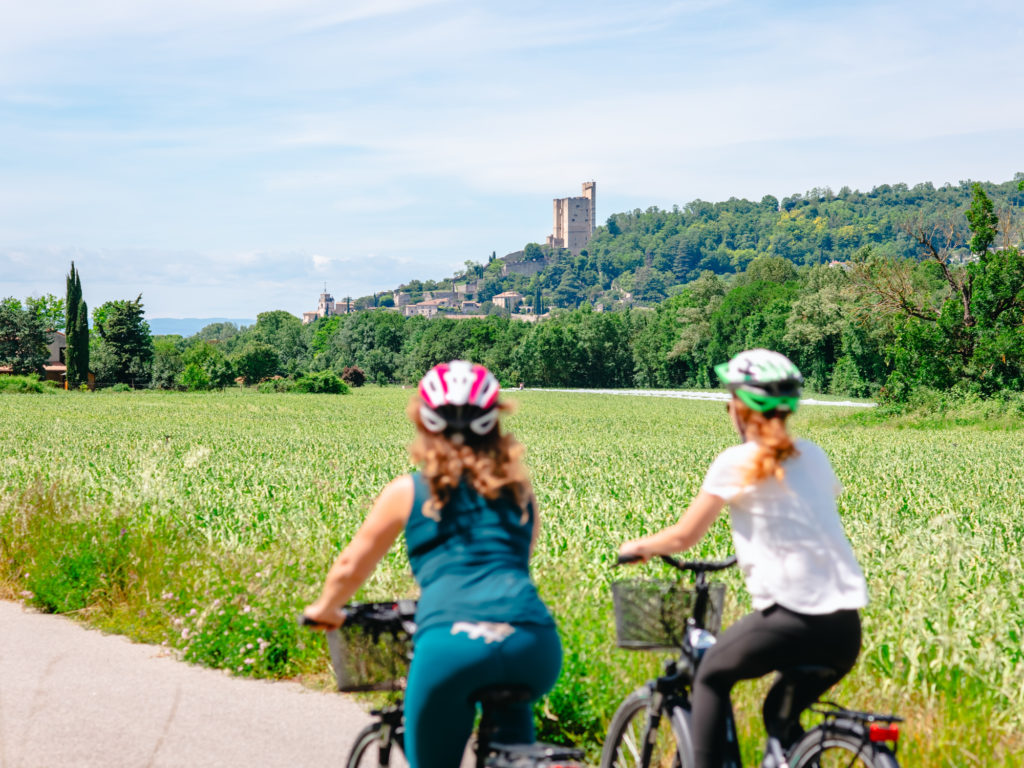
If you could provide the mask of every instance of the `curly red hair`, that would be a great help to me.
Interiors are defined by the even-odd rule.
[[[526,449],[510,434],[502,433],[500,421],[489,434],[479,437],[474,435],[471,443],[459,439],[462,435],[457,434],[450,437],[427,430],[420,416],[421,396],[417,393],[411,398],[406,413],[416,427],[418,433],[409,450],[413,462],[420,465],[431,494],[422,511],[425,516],[439,521],[441,509],[449,502],[452,493],[464,478],[484,498],[492,500],[509,494],[523,511],[523,523],[528,519],[526,510],[534,495],[527,471],[522,461]],[[511,409],[506,404],[500,403],[496,406],[503,412]]]

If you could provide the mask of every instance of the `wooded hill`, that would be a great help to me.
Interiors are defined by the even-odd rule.
[[[696,200],[681,208],[637,210],[610,215],[579,256],[533,243],[511,258],[544,263],[537,275],[516,274],[505,269],[506,258],[492,258],[485,263],[466,261],[466,269],[442,280],[412,281],[399,287],[418,301],[424,290],[450,289],[453,281],[476,280],[478,301],[486,302],[501,291],[516,290],[532,301],[540,288],[544,307],[575,307],[584,302],[613,308],[622,302],[650,306],[678,293],[705,270],[720,275],[742,272],[759,255],[781,256],[797,266],[847,261],[867,245],[877,256],[923,258],[920,242],[913,236],[911,223],[954,223],[950,245],[953,258],[967,257],[967,223],[963,214],[970,203],[973,181],[935,187],[931,183],[882,185],[867,192],[823,188],[779,199],[769,195],[756,202],[735,198],[716,203]],[[1017,187],[1024,174],[1018,172],[1012,182],[980,184],[997,209],[1005,214],[1004,230],[1009,234],[1011,213],[1024,207],[1024,193]],[[375,305],[375,297],[364,297],[354,302],[357,309]]]

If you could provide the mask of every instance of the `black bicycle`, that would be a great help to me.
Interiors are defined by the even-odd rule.
[[[349,604],[344,610],[346,619],[341,629],[326,632],[339,691],[404,691],[405,679],[412,656],[412,636],[415,631],[415,601],[402,600],[384,603]],[[473,748],[477,768],[581,768],[583,753],[579,750],[551,744],[507,744],[492,742],[491,737],[496,730],[492,713],[509,704],[531,700],[530,690],[520,686],[493,686],[483,688],[471,694],[470,700],[481,705],[481,717],[473,738]],[[389,705],[371,710],[374,720],[358,734],[345,763],[346,768],[394,767],[401,768],[407,765],[404,755],[404,704],[400,699]],[[300,616],[300,623],[310,625],[309,621]]]
[[[710,582],[707,574],[736,565],[735,557],[722,562],[682,562],[664,555],[661,560],[679,571],[695,573],[695,584],[691,590],[682,583],[636,580],[612,584],[619,647],[643,650],[673,650],[679,657],[666,662],[662,676],[648,682],[625,699],[612,718],[600,761],[601,768],[691,768],[695,765],[692,743],[691,710],[692,683],[705,651],[714,645],[721,623],[725,584]],[[801,666],[781,671],[778,678],[787,682],[776,733],[803,733],[793,744],[785,744],[775,735],[768,736],[761,768],[855,768],[898,768],[896,757],[900,717],[852,710],[822,700],[808,708],[822,720],[804,734],[799,726],[800,712],[791,711],[794,690],[808,677],[836,678],[835,670],[818,666]],[[723,768],[742,768],[734,716],[730,709],[727,720],[727,755]]]

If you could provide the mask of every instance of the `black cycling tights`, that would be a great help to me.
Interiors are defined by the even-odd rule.
[[[725,741],[725,724],[730,702],[730,691],[737,681],[761,677],[770,672],[800,665],[814,665],[832,668],[836,674],[828,679],[818,678],[804,680],[796,688],[791,710],[795,714],[813,702],[852,668],[860,649],[861,635],[859,615],[856,610],[845,610],[823,615],[798,614],[776,604],[764,610],[749,614],[725,631],[702,660],[694,683],[692,720],[696,765],[700,768],[718,768],[723,764]],[[775,728],[785,686],[777,683],[769,692],[764,705],[765,723],[770,732]]]

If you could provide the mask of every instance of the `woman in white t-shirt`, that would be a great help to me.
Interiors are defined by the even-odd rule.
[[[743,352],[714,370],[733,395],[727,409],[743,443],[721,452],[708,471],[700,492],[677,523],[649,536],[622,544],[620,555],[646,558],[688,550],[704,535],[725,506],[729,506],[735,550],[755,610],[725,631],[703,659],[693,686],[694,749],[698,766],[721,766],[724,746],[724,725],[730,705],[730,690],[736,682],[800,665],[815,665],[833,669],[833,678],[801,680],[790,710],[797,714],[851,669],[859,653],[861,637],[858,609],[867,604],[865,579],[844,533],[834,502],[842,488],[824,452],[812,442],[791,438],[785,420],[797,409],[803,377],[791,361],[777,352],[756,349]],[[799,725],[779,720],[784,686],[776,683],[765,700],[764,717],[769,732],[788,744],[799,735]]]

